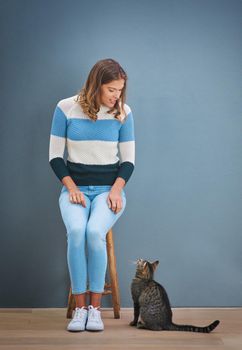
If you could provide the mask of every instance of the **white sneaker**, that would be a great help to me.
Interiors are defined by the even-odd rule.
[[[88,320],[86,325],[86,329],[89,330],[96,331],[100,331],[104,330],[104,325],[101,318],[101,312],[96,308],[95,308],[91,305],[89,305],[88,308]]]
[[[85,327],[88,313],[87,310],[83,307],[80,308],[76,306],[74,316],[68,325],[67,328],[68,331],[81,331],[85,330]]]

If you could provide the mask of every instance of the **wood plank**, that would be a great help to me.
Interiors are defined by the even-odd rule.
[[[0,311],[0,350],[52,350],[97,349],[101,350],[106,349],[115,350],[142,349],[164,349],[169,350],[192,349],[196,350],[205,349],[219,350],[226,349],[241,350],[242,338],[242,308],[173,308],[174,322],[201,325],[206,325],[216,319],[221,321],[220,325],[210,334],[183,332],[154,331],[137,329],[128,325],[133,316],[133,310],[129,308],[121,308],[121,319],[114,319],[112,309],[106,308],[101,308],[105,331],[96,333],[84,331],[85,332],[71,333],[66,331],[66,327],[70,320],[66,318],[66,308],[51,308],[15,309],[2,308]]]

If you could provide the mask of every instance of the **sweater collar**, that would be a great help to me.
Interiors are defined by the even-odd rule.
[[[101,111],[102,112],[106,112],[111,108],[106,106],[102,104],[101,103],[99,113]]]
[[[108,117],[108,119],[114,118],[113,117],[113,115],[109,113],[107,113],[110,109],[111,108],[106,106],[102,104],[100,106],[99,112],[97,114],[98,117],[103,118]]]

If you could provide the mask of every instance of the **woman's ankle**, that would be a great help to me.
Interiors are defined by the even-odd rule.
[[[89,304],[91,305],[95,308],[99,310],[100,310],[101,307],[99,303],[99,305],[94,303],[93,304]]]
[[[84,308],[87,309],[89,308],[85,305],[76,305],[76,307],[80,308]]]
[[[76,294],[74,295],[75,301],[75,303],[76,307],[80,308],[85,307],[83,308],[87,308],[86,297],[86,293],[81,293],[83,294]]]

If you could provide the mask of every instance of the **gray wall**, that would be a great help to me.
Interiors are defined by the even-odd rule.
[[[97,1],[22,1],[1,1],[1,145],[1,239],[0,268],[1,278],[0,307],[66,307],[69,281],[66,259],[66,236],[58,205],[61,184],[50,168],[48,161],[49,134],[54,107],[59,100],[75,94],[84,83],[91,68],[99,59],[111,57],[119,61],[129,75],[127,103],[131,106],[135,120],[136,148],[136,169],[126,187],[127,205],[123,215],[115,225],[114,232],[122,307],[131,307],[130,283],[135,271],[132,261],[139,257],[161,261],[155,276],[167,289],[173,306],[242,306],[242,235],[242,188],[241,184],[242,166],[241,72],[242,54],[241,1],[229,0]],[[103,306],[111,306],[111,297],[104,297]]]

